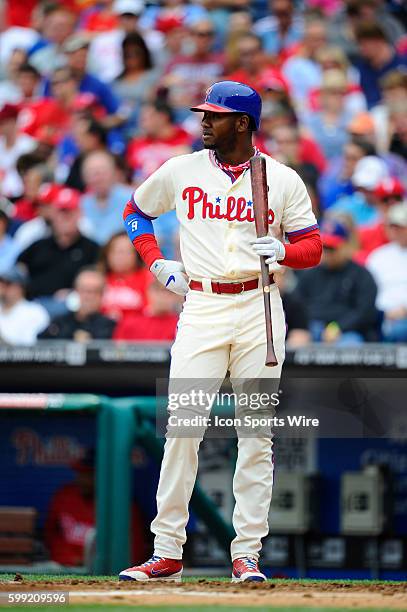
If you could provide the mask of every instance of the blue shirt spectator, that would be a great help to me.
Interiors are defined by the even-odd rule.
[[[122,231],[122,215],[123,205],[132,195],[132,188],[116,182],[116,168],[114,159],[109,153],[101,151],[88,154],[83,163],[83,178],[88,191],[81,199],[81,205],[82,215],[90,229],[87,235],[100,245],[104,245],[116,233]]]
[[[385,162],[377,157],[372,155],[368,155],[359,160],[356,165],[351,180],[356,192],[350,196],[342,198],[329,209],[335,212],[349,215],[358,227],[372,225],[380,220],[380,214],[375,205],[374,191],[381,181],[388,177],[389,175]]]
[[[101,106],[102,105],[108,114],[115,114],[119,109],[120,105],[120,101],[114,94],[111,88],[105,83],[104,83],[91,74],[85,73],[79,82],[79,92],[84,93],[92,93],[97,99]],[[43,86],[44,96],[51,97],[51,87],[50,80],[46,79]]]
[[[331,159],[337,156],[349,139],[349,135],[346,129],[352,117],[352,113],[345,108],[345,98],[347,90],[347,79],[343,71],[336,69],[325,70],[322,78],[320,98],[321,110],[317,112],[304,115],[304,122],[310,130],[314,138],[322,150],[326,159]]]
[[[352,140],[345,145],[343,149],[343,154],[332,159],[329,164],[327,169],[320,177],[318,184],[321,208],[326,209],[334,205],[337,200],[344,196],[351,196],[354,192],[354,187],[351,179],[357,163],[361,158],[373,151],[373,147],[369,144],[362,140]]]
[[[269,5],[270,15],[259,20],[254,26],[254,32],[261,38],[265,52],[272,55],[278,55],[283,51],[302,40],[304,33],[304,28],[302,16],[294,13],[294,3],[290,0],[270,0]]]
[[[67,8],[56,3],[52,3],[48,6],[44,6],[42,10],[43,14],[41,29],[41,36],[28,51],[28,57],[30,64],[36,68],[41,74],[48,75],[63,62],[63,46],[68,37],[71,36],[74,30],[76,19],[74,13]]]
[[[407,71],[407,57],[397,54],[389,42],[383,29],[380,24],[373,22],[360,24],[356,30],[356,36],[359,52],[359,56],[354,62],[360,73],[360,84],[365,95],[367,103],[369,109],[378,104],[382,98],[381,90],[379,82],[381,78],[391,71],[402,68]]]

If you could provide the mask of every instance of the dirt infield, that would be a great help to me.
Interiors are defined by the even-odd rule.
[[[265,583],[250,583],[236,584],[215,580],[199,579],[195,581],[175,584],[159,581],[152,583],[119,582],[110,580],[76,579],[65,580],[57,578],[52,580],[36,581],[21,579],[0,582],[0,591],[69,591],[71,604],[108,604],[142,606],[162,605],[173,606],[217,605],[265,607],[334,607],[344,609],[358,609],[365,608],[407,610],[407,583],[361,583],[326,581],[276,581],[270,580]]]

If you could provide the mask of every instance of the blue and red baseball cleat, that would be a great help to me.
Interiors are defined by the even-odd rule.
[[[233,560],[232,582],[244,582],[248,581],[261,582],[266,581],[266,577],[259,569],[257,560],[253,558],[247,557],[244,557]]]
[[[181,579],[183,567],[181,560],[177,560],[165,558],[155,555],[153,555],[148,561],[140,565],[129,568],[119,573],[119,580],[147,581],[156,579],[168,581],[181,582]]]

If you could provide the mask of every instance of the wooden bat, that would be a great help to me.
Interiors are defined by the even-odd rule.
[[[268,235],[268,193],[266,167],[266,159],[262,156],[253,156],[250,160],[252,194],[255,223],[257,237],[263,237]],[[265,262],[266,256],[260,256],[261,272],[264,302],[267,345],[267,351],[265,365],[271,367],[278,365],[277,359],[275,353],[273,341],[270,295],[270,283],[268,266]]]

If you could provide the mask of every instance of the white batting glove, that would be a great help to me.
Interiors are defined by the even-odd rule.
[[[169,290],[179,295],[187,295],[189,288],[184,267],[181,262],[170,260],[159,259],[154,262],[150,268],[150,271],[156,276],[157,280]]]
[[[285,248],[283,243],[277,239],[271,236],[266,236],[255,239],[257,240],[250,243],[253,247],[255,254],[259,256],[267,256],[266,263],[271,264],[283,260],[285,257]]]

